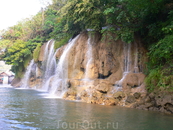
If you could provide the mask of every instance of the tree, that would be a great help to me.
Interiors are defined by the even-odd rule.
[[[79,32],[85,29],[89,29],[87,28],[93,29],[97,31],[100,31],[103,26],[104,26],[105,22],[105,20],[103,15],[104,7],[104,3],[106,3],[102,0],[69,0],[67,4],[64,5],[61,9],[59,13],[63,14],[62,15],[62,17],[64,17],[66,22],[65,29],[65,30],[69,31],[70,30],[74,30],[74,32]],[[76,28],[73,28],[74,27]]]

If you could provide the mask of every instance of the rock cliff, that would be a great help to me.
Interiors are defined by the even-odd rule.
[[[134,42],[129,44],[124,42],[120,40],[115,41],[116,35],[110,34],[106,36],[102,37],[99,33],[95,34],[91,34],[87,32],[83,32],[77,37],[73,43],[69,43],[65,45],[58,49],[54,54],[57,65],[55,68],[51,66],[49,71],[55,71],[47,78],[45,78],[45,69],[42,64],[45,63],[45,53],[47,47],[47,51],[50,51],[52,42],[47,45],[49,43],[45,43],[41,48],[39,59],[38,63],[36,63],[35,71],[31,72],[29,86],[38,88],[36,89],[46,88],[46,90],[53,94],[58,95],[65,99],[70,100],[81,100],[90,103],[109,105],[115,105],[124,106],[150,110],[148,109],[157,110],[168,111],[168,113],[172,113],[173,111],[172,107],[173,103],[166,103],[162,104],[162,101],[156,100],[156,96],[149,95],[146,90],[144,82],[145,77],[144,72],[146,68],[145,64],[147,61],[146,51],[142,44],[137,37]],[[109,35],[114,38],[112,40]],[[48,66],[51,65],[47,62]]]

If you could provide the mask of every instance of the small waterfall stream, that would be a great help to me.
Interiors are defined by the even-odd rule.
[[[43,71],[42,86],[42,90],[47,91],[48,91],[49,83],[50,80],[49,79],[51,76],[55,74],[56,64],[56,52],[54,50],[54,42],[56,41],[52,40],[49,40],[46,44],[46,46],[44,50],[44,58],[42,63],[42,67],[41,67]]]
[[[42,67],[44,71],[44,73],[43,80],[47,80],[50,76],[54,75],[55,71],[54,73],[56,66],[56,57],[54,55],[55,51],[54,50],[54,42],[55,41],[51,40],[46,44],[44,55],[44,58]]]
[[[21,88],[29,88],[29,81],[31,74],[32,68],[34,64],[34,60],[31,60],[29,66],[27,68],[23,78],[21,82]]]
[[[134,73],[139,73],[138,62],[138,46],[136,42],[135,43],[135,55],[134,68]]]
[[[85,87],[90,88],[88,87],[93,85],[93,80],[91,80],[90,76],[91,78],[91,73],[92,69],[91,71],[91,66],[93,62],[93,55],[92,48],[91,39],[91,35],[90,33],[87,43],[87,48],[86,57],[87,61],[86,66],[85,73],[83,81],[84,81],[83,84]],[[87,93],[91,96],[89,97],[92,97],[91,93],[89,89],[87,89]]]
[[[134,48],[135,46],[134,55],[135,57],[134,62],[134,66],[132,63],[132,48],[131,43],[127,44],[128,43],[124,43],[124,53],[123,51],[124,55],[124,66],[123,71],[124,69],[123,76],[119,81],[116,81],[115,86],[115,91],[122,91],[123,82],[128,74],[128,73],[133,71],[134,69],[134,73],[137,73],[138,71],[138,64],[137,66],[138,58],[138,49],[136,41],[134,44],[135,44]],[[133,69],[131,68],[134,67]]]
[[[85,77],[84,78],[85,80],[89,80],[90,74],[89,76],[91,69],[90,65],[92,64],[93,60],[92,48],[91,41],[91,36],[89,36],[87,43],[88,48],[87,51],[86,55],[87,61],[85,73]]]
[[[131,43],[127,44],[128,43],[124,43],[124,74],[128,73],[129,71],[130,73],[131,65]]]
[[[52,80],[53,81],[49,81],[52,83],[48,84],[51,86],[49,90],[50,94],[54,95],[55,94],[59,96],[59,97],[63,97],[61,96],[67,91],[67,87],[68,73],[68,59],[70,52],[71,49],[75,43],[79,36],[76,37],[71,41],[68,43],[60,58],[56,68],[56,73],[52,78],[51,76]]]
[[[49,56],[48,55],[49,59],[47,61],[47,67],[45,71],[43,85],[42,83],[42,88],[44,91],[48,91],[49,89],[49,84],[52,82],[50,82],[53,76],[55,75],[56,71],[57,64],[56,61],[56,55],[59,50],[59,48],[58,48],[55,53],[53,53],[51,52],[52,54]],[[50,52],[51,50],[54,52],[54,50],[53,49],[50,49]],[[53,47],[54,49],[54,45],[52,45]]]

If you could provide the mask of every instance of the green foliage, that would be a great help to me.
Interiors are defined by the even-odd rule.
[[[164,36],[166,37],[162,39],[157,43],[152,45],[152,47],[150,49],[149,56],[151,60],[150,63],[151,61],[152,65],[156,66],[156,65],[158,66],[163,65],[167,62],[170,62],[172,60],[173,52],[173,35],[166,35],[168,36]]]
[[[56,41],[54,47],[56,49],[66,44],[67,42],[68,44],[68,42],[71,37],[70,35],[65,37],[59,41]]]
[[[153,91],[154,89],[158,87],[158,84],[162,76],[161,73],[160,69],[156,68],[158,69],[152,69],[149,74],[146,78],[145,80],[146,84],[148,87],[149,91]]]
[[[169,70],[159,67],[161,68],[158,68],[150,70],[150,72],[148,76],[146,77],[145,82],[148,87],[147,87],[150,92],[156,89],[164,89],[168,91],[172,91],[173,87],[172,89],[173,85],[173,77],[172,73],[171,75],[165,75],[165,72]]]
[[[123,28],[117,31],[116,32],[118,36],[118,38],[127,43],[130,43],[134,41],[134,31],[132,31],[132,29],[127,28]]]
[[[104,6],[103,6],[105,2],[102,0],[87,0],[83,1],[79,0],[71,0],[61,8],[60,12],[65,19],[66,24],[64,29],[67,31],[73,30],[74,33],[80,32],[81,30],[86,29],[88,28],[93,29],[96,31],[100,31],[104,24],[105,19],[104,18],[103,14],[104,8]]]
[[[33,54],[33,58],[35,62],[37,62],[39,57],[41,46],[41,44],[37,44],[37,47],[34,49]]]
[[[26,69],[30,62],[32,58],[32,56],[28,56],[27,59],[26,57],[23,63],[24,69]]]
[[[1,39],[3,40],[0,40],[0,49],[4,49],[9,46],[11,45],[11,41],[9,40],[3,39],[5,40]]]
[[[11,64],[16,66],[20,63],[24,61],[22,60],[27,57],[27,56],[31,54],[31,52],[26,46],[26,42],[25,42],[21,40],[17,40],[10,48],[8,48],[6,55],[7,56],[3,59],[7,61],[7,64]]]
[[[12,46],[8,48],[4,56],[3,56],[5,61],[6,61],[7,64],[9,64],[13,65],[13,71],[17,73],[22,73],[24,71],[32,57],[32,53],[38,43],[31,43],[30,41],[26,42],[21,40],[16,40]]]
[[[24,69],[22,64],[21,66],[20,62],[18,66],[13,65],[11,69],[11,71],[15,73],[15,77],[18,78],[22,78],[24,75]]]

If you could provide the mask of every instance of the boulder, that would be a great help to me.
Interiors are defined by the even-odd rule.
[[[109,86],[107,84],[103,83],[100,84],[96,86],[96,90],[102,93],[107,93],[109,89]]]
[[[132,95],[137,99],[139,99],[141,95],[141,93],[137,93],[137,92]]]
[[[104,99],[104,104],[107,105],[112,105],[110,106],[118,104],[119,100],[112,98],[108,98]]]
[[[126,102],[129,103],[134,103],[136,101],[134,96],[130,95],[131,96],[127,96]]]
[[[114,92],[113,96],[115,99],[119,99],[120,100],[125,97],[125,96],[124,92],[120,91],[119,91],[115,93]]]

